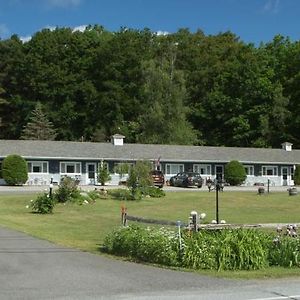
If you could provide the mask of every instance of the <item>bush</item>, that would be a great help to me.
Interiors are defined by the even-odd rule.
[[[49,194],[45,193],[43,194],[38,196],[37,199],[32,202],[31,203],[31,207],[34,212],[42,214],[48,214],[53,212],[53,209],[55,205],[55,201],[53,198],[49,197]]]
[[[178,257],[179,253],[178,242],[178,237],[176,233],[162,228],[158,230],[147,227],[132,225],[133,226],[119,228],[106,237],[104,243],[102,250],[106,252],[122,256],[126,256],[136,260],[154,263],[157,263],[170,266],[177,266],[179,261]]]
[[[162,189],[152,186],[150,186],[145,188],[144,187],[143,192],[144,196],[148,196],[147,195],[153,198],[157,198],[164,197],[166,195],[164,191]]]
[[[98,172],[98,180],[103,187],[107,181],[111,180],[111,178],[108,168],[107,164],[102,161],[99,167]]]
[[[225,166],[224,175],[225,181],[234,186],[237,185],[242,184],[245,180],[247,176],[246,173],[244,166],[239,162],[234,160],[230,162]]]
[[[288,237],[284,236],[286,237],[282,237],[274,239],[272,244],[270,243],[269,253],[269,257],[270,265],[286,267],[300,267],[300,241],[298,238],[294,238]]]
[[[131,226],[119,228],[106,236],[102,250],[112,254],[126,256],[136,260],[172,266],[177,266],[194,269],[233,270],[256,270],[265,268],[272,265],[285,266],[300,266],[300,244],[299,239],[287,238],[283,238],[282,241],[274,246],[273,235],[261,231],[248,229],[228,229],[203,231],[192,233],[188,231],[183,232],[181,236],[181,245],[179,245],[179,238],[178,233],[171,230],[153,228],[131,225]]]
[[[26,161],[20,156],[18,155],[9,155],[3,160],[2,167],[2,174],[4,179],[8,185],[21,185],[25,183],[28,179],[28,169]]]
[[[55,193],[54,196],[57,201],[63,203],[69,201],[73,201],[80,198],[80,191],[78,190],[78,186],[75,180],[69,177],[65,177],[61,182],[58,189]]]
[[[300,185],[300,165],[297,165],[294,173],[294,184],[296,185]]]

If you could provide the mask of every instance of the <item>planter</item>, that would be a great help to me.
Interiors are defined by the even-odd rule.
[[[298,193],[297,188],[292,188],[288,189],[288,191],[290,196],[297,195]]]

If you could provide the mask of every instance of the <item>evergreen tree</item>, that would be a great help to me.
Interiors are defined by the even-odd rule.
[[[53,126],[52,122],[49,121],[44,113],[43,114],[41,103],[37,102],[35,109],[32,112],[32,114],[27,125],[23,128],[21,139],[30,140],[54,140],[56,136],[56,132]]]

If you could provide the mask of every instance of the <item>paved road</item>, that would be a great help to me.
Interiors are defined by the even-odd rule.
[[[46,241],[37,239],[18,232],[0,227],[0,299],[6,300],[15,299],[29,300],[42,299],[120,299],[147,300],[158,299],[169,300],[173,299],[202,300],[243,300],[262,299],[267,300],[300,299],[300,279],[250,281],[218,279],[195,274],[157,268],[149,266],[116,260],[67,248],[57,246]]]

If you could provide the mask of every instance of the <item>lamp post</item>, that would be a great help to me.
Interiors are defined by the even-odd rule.
[[[269,195],[270,188],[269,190],[270,184],[270,178],[268,178],[267,183],[267,192]]]
[[[52,200],[52,196],[53,184],[53,177],[51,177],[49,187],[49,196]]]
[[[220,185],[218,180],[216,180],[215,188],[216,192],[216,221],[218,225],[219,223],[219,193]]]

